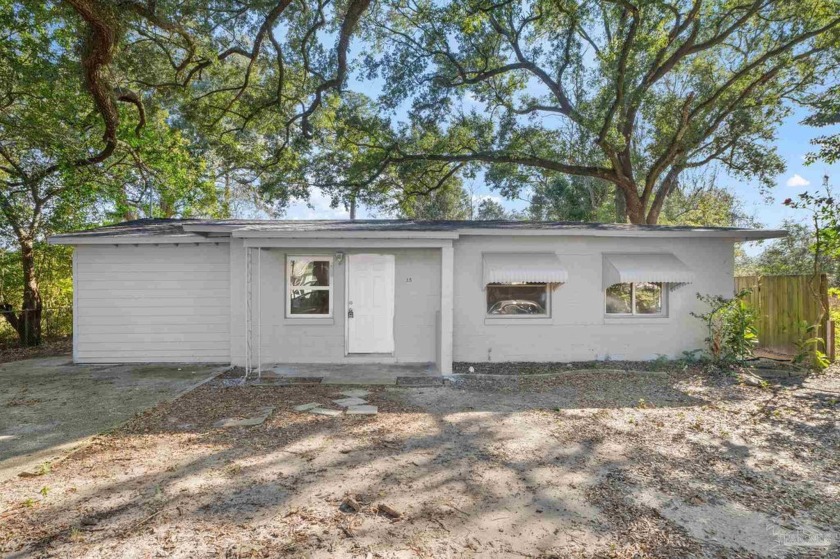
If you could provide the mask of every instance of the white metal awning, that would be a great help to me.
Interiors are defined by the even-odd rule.
[[[695,278],[695,274],[687,265],[674,255],[669,253],[644,254],[625,253],[621,254],[605,254],[603,260],[603,285],[604,289],[619,283],[642,282],[658,282],[676,284],[692,283]]]
[[[483,258],[483,284],[498,283],[565,283],[568,278],[568,274],[555,253],[484,253]]]

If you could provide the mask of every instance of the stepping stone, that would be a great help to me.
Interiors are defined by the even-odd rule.
[[[806,376],[809,371],[801,371],[786,369],[777,369],[756,368],[752,372],[760,377],[773,378],[780,378],[791,377]]]
[[[260,415],[238,420],[229,418],[220,420],[213,425],[218,428],[249,427],[262,424],[270,415],[274,409],[274,407],[266,407],[260,409]]]
[[[348,407],[347,412],[348,415],[378,415],[378,407],[371,405],[356,405]]]
[[[355,397],[350,397],[346,398],[333,400],[334,403],[342,407],[346,407],[362,405],[367,404],[367,401],[363,399]]]
[[[314,414],[328,416],[332,417],[339,416],[344,412],[338,410],[330,409],[326,408],[314,408],[309,410],[309,412]]]
[[[369,395],[370,393],[369,391],[361,389],[353,389],[345,391],[339,393],[347,397],[363,398]]]
[[[309,403],[296,406],[293,409],[296,411],[301,412],[308,411],[321,406],[321,404],[316,402],[313,402]]]

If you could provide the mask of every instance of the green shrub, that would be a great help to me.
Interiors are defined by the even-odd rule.
[[[808,324],[808,322],[803,320],[797,324],[799,331],[798,339],[795,343],[797,350],[793,358],[793,363],[799,365],[812,369],[820,371],[825,369],[830,365],[830,361],[824,350],[826,346],[824,338],[817,336],[821,325],[817,324]]]
[[[690,313],[695,317],[703,321],[707,327],[706,350],[710,359],[716,364],[722,364],[739,362],[751,357],[754,349],[758,342],[757,332],[755,327],[756,319],[755,310],[749,305],[745,299],[752,291],[746,288],[731,298],[726,298],[721,296],[697,294],[697,298],[709,307],[709,311],[705,313]]]

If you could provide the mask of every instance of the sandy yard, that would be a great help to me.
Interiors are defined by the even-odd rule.
[[[13,478],[23,471],[29,471],[48,461],[59,459],[95,435],[121,425],[137,413],[177,396],[225,369],[217,365],[127,364],[78,365],[72,363],[68,355],[31,359],[0,364],[0,477],[0,483]]]
[[[15,557],[636,557],[837,557],[840,520],[840,439],[837,422],[840,405],[840,373],[836,370],[808,381],[767,390],[737,385],[732,378],[695,373],[649,373],[571,372],[554,379],[544,377],[489,379],[435,388],[372,387],[369,400],[380,408],[377,416],[326,417],[292,411],[294,406],[315,401],[327,404],[342,388],[333,386],[225,387],[220,378],[172,402],[159,405],[39,476],[10,480],[0,486],[0,551]],[[265,406],[276,407],[265,423],[254,428],[214,429],[219,419],[252,415]]]

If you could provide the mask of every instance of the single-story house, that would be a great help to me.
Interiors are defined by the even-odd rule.
[[[704,326],[689,313],[703,310],[695,294],[733,295],[734,243],[783,236],[784,231],[554,222],[365,220],[329,221],[146,219],[51,237],[50,242],[74,246],[74,361],[81,363],[124,362],[223,362],[251,368],[281,363],[435,363],[441,373],[451,372],[453,362],[621,360],[646,360],[662,356],[674,357],[703,345]]]

